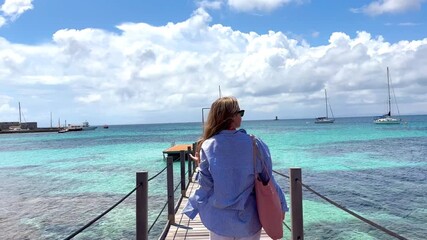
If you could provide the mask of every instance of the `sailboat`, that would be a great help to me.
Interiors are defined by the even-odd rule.
[[[327,92],[325,88],[325,104],[326,108],[325,110],[326,116],[324,117],[319,117],[315,119],[315,123],[334,123],[335,120],[333,115],[332,108],[331,111],[332,118],[329,118],[328,115],[328,106],[330,109],[330,105],[328,105],[328,103]]]
[[[10,126],[9,129],[11,131],[21,131],[28,130],[27,125],[27,124],[22,122],[21,115],[22,117],[21,108],[20,102],[18,102],[19,112],[19,125],[15,126]]]
[[[377,124],[399,124],[401,123],[401,119],[399,118],[392,117],[391,112],[391,104],[390,85],[390,80],[389,73],[389,69],[387,66],[387,74],[388,92],[388,113],[374,119],[374,123]]]

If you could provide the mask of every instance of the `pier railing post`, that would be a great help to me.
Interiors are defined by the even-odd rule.
[[[182,151],[180,151],[180,169],[181,187],[181,195],[184,196],[185,196],[186,192],[185,175],[185,153],[182,149]]]
[[[192,159],[189,155],[191,152],[191,147],[189,146],[188,145],[186,157],[188,161],[187,160],[188,166],[188,182],[190,183],[192,180],[192,173],[193,175],[192,164],[193,160]]]
[[[171,156],[167,157],[167,183],[168,203],[168,219],[170,223],[171,224],[175,224],[175,220],[174,203],[174,190],[173,171],[173,158],[174,157]]]
[[[137,188],[136,193],[136,240],[148,240],[148,172],[136,172],[136,185],[142,184]]]
[[[291,206],[291,216],[292,240],[304,240],[303,231],[303,216],[302,193],[302,179],[301,168],[290,168],[290,184]]]
[[[195,143],[197,142],[193,143],[193,155],[195,156],[196,155],[197,147],[197,143]],[[196,169],[196,161],[193,161],[193,173]]]

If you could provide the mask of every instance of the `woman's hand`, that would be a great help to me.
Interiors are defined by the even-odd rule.
[[[190,152],[189,156],[195,161],[197,167],[198,166],[199,166],[200,161],[199,152],[196,152],[195,155],[192,155]]]

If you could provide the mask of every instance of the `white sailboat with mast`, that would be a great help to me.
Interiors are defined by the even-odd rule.
[[[327,93],[326,89],[324,89],[325,95],[325,112],[326,116],[324,117],[319,117],[315,119],[315,123],[334,123],[335,120],[333,114],[332,110],[329,104],[328,103]],[[329,118],[328,113],[328,107],[330,108],[331,112],[332,118]]]
[[[389,73],[389,69],[387,66],[387,74],[388,92],[388,113],[374,119],[374,123],[377,124],[399,124],[401,123],[401,119],[400,118],[392,117],[391,110],[391,104],[390,85],[390,80]]]
[[[25,126],[27,125],[22,123],[22,115],[20,102],[18,102],[19,116],[19,122],[17,126],[11,126],[10,125],[9,130],[14,131],[20,131],[27,130],[29,129],[24,129],[23,127],[24,124]]]

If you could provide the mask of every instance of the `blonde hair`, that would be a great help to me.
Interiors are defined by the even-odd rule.
[[[221,131],[229,128],[233,120],[234,115],[240,110],[238,102],[236,98],[232,96],[222,97],[213,102],[210,109],[207,121],[204,127],[204,131],[202,137],[199,142],[199,150],[202,143],[207,139],[217,134]]]

